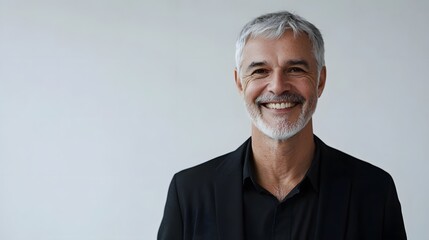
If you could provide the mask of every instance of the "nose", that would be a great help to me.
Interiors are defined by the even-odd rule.
[[[276,95],[280,95],[290,90],[291,87],[289,82],[287,80],[287,76],[281,71],[274,71],[268,85],[268,89],[267,90]]]

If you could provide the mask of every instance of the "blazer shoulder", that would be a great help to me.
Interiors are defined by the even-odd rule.
[[[381,168],[372,164],[368,162],[357,158],[339,150],[326,145],[325,146],[325,156],[326,164],[333,166],[344,173],[350,175],[355,182],[371,182],[375,188],[377,187],[389,185],[393,183],[393,180],[390,174]]]
[[[209,181],[213,181],[215,177],[225,174],[231,173],[235,174],[239,171],[242,171],[241,161],[249,143],[250,143],[250,138],[239,147],[235,150],[212,159],[192,167],[183,170],[175,174],[176,180],[180,183],[189,183],[193,185],[198,184],[197,182],[203,183]]]
[[[216,170],[228,156],[228,155],[232,153],[229,153],[222,155],[197,165],[180,171],[175,174],[175,177],[181,181],[185,181],[187,180],[191,181],[205,179],[213,177],[213,175],[216,171]]]

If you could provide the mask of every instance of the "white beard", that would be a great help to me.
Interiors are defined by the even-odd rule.
[[[317,103],[317,98],[306,100],[302,106],[302,109],[298,119],[296,122],[292,122],[286,117],[277,117],[273,125],[268,124],[263,118],[261,110],[260,111],[261,106],[259,106],[255,103],[250,104],[246,103],[246,107],[248,114],[256,128],[270,138],[279,141],[286,140],[292,137],[302,130],[308,123],[312,117],[316,107]]]

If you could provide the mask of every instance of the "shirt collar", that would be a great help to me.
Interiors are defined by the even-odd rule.
[[[320,154],[320,144],[314,136],[315,147],[315,151],[313,159],[310,168],[309,168],[303,181],[308,178],[314,190],[317,192],[319,191],[319,176]],[[254,173],[253,160],[253,154],[251,144],[251,139],[248,144],[244,155],[243,176],[243,184],[250,180],[255,186],[256,184]]]

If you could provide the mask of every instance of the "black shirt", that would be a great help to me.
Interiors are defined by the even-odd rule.
[[[248,145],[244,161],[243,174],[243,197],[244,231],[246,240],[283,240],[314,239],[316,229],[319,183],[318,175],[319,177],[320,148],[316,143],[316,147],[314,157],[310,167],[302,181],[280,202],[277,198],[258,184],[255,177],[251,144]]]

